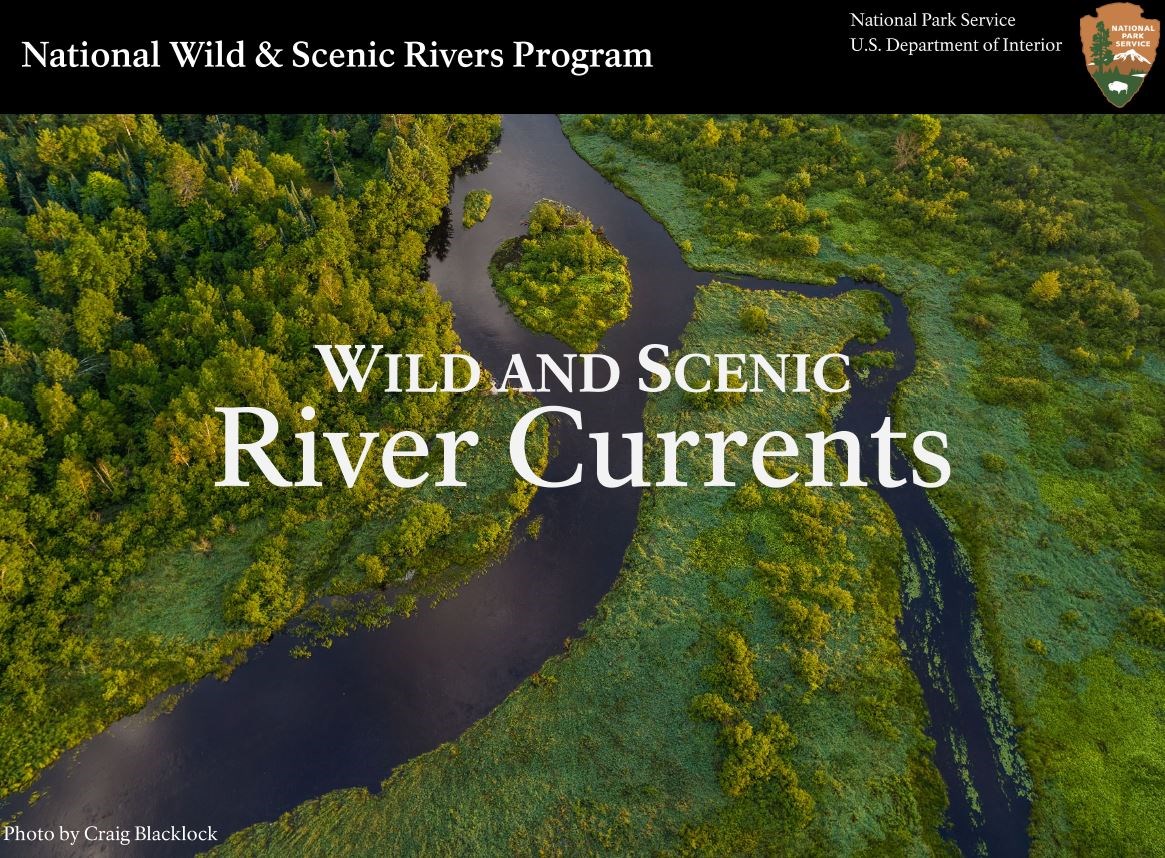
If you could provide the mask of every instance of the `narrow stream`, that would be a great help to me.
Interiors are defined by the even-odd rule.
[[[28,808],[28,792],[0,806],[3,818],[19,811],[21,827],[213,826],[223,834],[275,817],[309,798],[340,787],[377,786],[394,766],[462,733],[562,646],[613,583],[635,527],[641,490],[603,488],[588,479],[578,486],[538,492],[531,513],[545,517],[539,541],[520,540],[506,558],[462,587],[458,596],[380,630],[356,632],[303,662],[287,656],[296,641],[283,634],[256,650],[226,683],[209,678],[195,684],[168,715],[145,712],[123,719],[50,767],[32,788],[45,796]],[[499,378],[511,354],[564,353],[561,343],[523,328],[496,299],[486,274],[489,257],[502,240],[524,231],[521,222],[532,203],[543,196],[561,200],[585,212],[629,259],[634,290],[632,316],[605,336],[602,349],[619,362],[625,379],[637,377],[637,352],[647,342],[676,346],[692,311],[695,289],[713,276],[689,269],[666,231],[573,152],[553,116],[507,115],[502,144],[483,171],[457,180],[452,208],[455,214],[467,189],[487,187],[495,200],[489,217],[469,232],[456,223],[444,258],[431,257],[431,278],[454,309],[462,344]],[[975,592],[947,527],[919,487],[880,490],[905,531],[915,566],[934,571],[921,577],[921,595],[906,604],[901,630],[911,662],[921,682],[937,743],[936,760],[951,793],[950,837],[966,855],[1026,853],[1028,802],[1002,768],[976,682],[986,682],[971,653]],[[878,346],[898,353],[897,365],[868,384],[856,383],[837,426],[867,437],[883,420],[896,387],[914,368],[914,347],[902,299],[874,285],[845,282],[831,288],[739,278],[721,278],[745,288],[781,289],[823,299],[853,288],[874,289],[888,298],[890,335]],[[549,393],[539,398],[581,410],[587,432],[641,432],[645,394],[625,382],[606,394]],[[548,478],[560,478],[587,456],[582,433],[563,433]],[[69,854],[187,855],[194,844],[109,846],[92,845]],[[612,473],[626,467],[626,445],[614,445]],[[60,854],[48,845],[21,849],[23,855]],[[909,473],[909,465],[896,449],[895,473]],[[876,459],[871,444],[861,458],[871,469]]]

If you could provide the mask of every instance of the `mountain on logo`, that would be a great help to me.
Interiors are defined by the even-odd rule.
[[[1150,61],[1145,57],[1132,48],[1124,52],[1114,55],[1113,60],[1117,62],[1124,61],[1134,61],[1138,62],[1149,63]]]

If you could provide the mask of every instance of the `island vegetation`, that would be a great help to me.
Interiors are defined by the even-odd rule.
[[[596,351],[603,336],[610,327],[627,318],[631,304],[631,282],[626,259],[583,214],[555,201],[541,199],[529,210],[527,234],[503,242],[491,259],[490,274],[495,288],[519,320],[532,330],[552,335],[581,353]]]
[[[374,377],[364,394],[335,391],[311,344],[368,341],[423,355],[422,378],[438,377],[441,353],[460,350],[449,307],[424,278],[426,241],[447,203],[452,169],[489,149],[499,132],[499,117],[386,114],[335,116],[9,116],[0,120],[0,621],[0,795],[22,787],[62,751],[175,684],[230,669],[231,660],[305,611],[322,612],[316,599],[393,585],[393,596],[358,600],[362,616],[377,623],[409,609],[418,596],[440,594],[508,547],[510,527],[527,507],[533,489],[514,480],[503,442],[529,401],[487,395],[488,380],[469,394],[382,394]],[[247,489],[214,488],[222,475],[223,429],[213,408],[225,404],[262,406],[298,429],[302,405],[311,404],[336,427],[407,428],[429,436],[452,425],[479,430],[483,444],[462,454],[468,489],[400,491],[373,476],[347,488],[279,491],[258,479]],[[280,468],[295,461],[296,442],[288,436],[266,448]],[[533,462],[546,462],[546,426],[530,435]],[[327,473],[325,485],[344,485],[338,473]]]
[[[488,214],[492,203],[492,194],[486,189],[475,189],[467,192],[463,202],[463,214],[462,221],[464,228],[469,229],[483,221]]]

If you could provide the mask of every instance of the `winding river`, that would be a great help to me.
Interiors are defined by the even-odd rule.
[[[374,790],[394,766],[462,733],[560,648],[612,585],[635,527],[640,490],[600,488],[589,479],[577,487],[538,492],[531,512],[545,516],[541,540],[521,540],[506,558],[462,587],[457,596],[380,630],[355,632],[305,661],[288,657],[296,641],[285,634],[254,650],[226,683],[207,678],[188,689],[173,711],[160,715],[157,707],[122,720],[49,767],[30,791],[0,806],[2,818],[18,813],[21,827],[212,826],[224,834],[276,816],[309,798],[340,787],[365,786]],[[462,344],[498,377],[512,354],[563,353],[562,344],[524,329],[496,299],[485,272],[490,255],[501,241],[518,233],[529,206],[541,196],[561,200],[585,212],[629,259],[634,288],[631,318],[607,332],[602,348],[634,379],[638,349],[648,341],[677,345],[692,308],[696,288],[712,276],[689,269],[664,229],[574,153],[553,116],[506,116],[503,141],[482,172],[457,179],[452,207],[456,214],[467,189],[487,187],[495,199],[489,218],[469,232],[456,225],[448,246],[431,258],[431,277],[453,307]],[[993,685],[972,653],[975,592],[948,528],[919,487],[910,484],[881,492],[905,530],[914,565],[922,571],[914,597],[906,600],[900,631],[929,709],[938,765],[952,798],[947,835],[966,854],[1014,855],[1026,853],[1028,805],[1018,784],[1003,769],[997,742],[980,691]],[[914,345],[902,299],[876,286],[843,282],[834,288],[721,277],[745,288],[781,289],[824,298],[852,288],[876,289],[889,299],[889,337],[877,346],[897,352],[896,366],[867,384],[857,383],[837,425],[866,436],[881,424],[898,383],[914,369]],[[623,383],[606,394],[545,393],[543,403],[568,405],[583,411],[586,432],[641,432],[645,393]],[[586,461],[585,434],[563,433],[548,476],[561,479],[575,461]],[[72,849],[68,853],[190,855],[193,843],[164,847],[136,844]],[[62,854],[47,844],[23,849],[21,854]],[[905,458],[895,450],[895,472],[909,473]],[[876,459],[872,446],[861,459],[872,469]],[[613,455],[613,474],[626,465]],[[34,790],[44,796],[28,806]]]

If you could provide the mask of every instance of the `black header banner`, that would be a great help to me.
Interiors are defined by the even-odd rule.
[[[670,17],[666,26],[624,24],[600,7],[567,27],[538,26],[506,12],[488,26],[473,22],[392,24],[392,13],[379,12],[361,24],[359,12],[308,25],[283,20],[243,31],[229,23],[176,23],[140,17],[135,25],[45,19],[8,27],[1,40],[0,68],[9,109],[55,108],[82,111],[154,109],[201,112],[354,110],[389,102],[404,110],[442,109],[465,110],[524,109],[694,111],[774,110],[796,112],[1159,112],[1165,101],[1165,84],[1156,87],[1151,67],[1158,32],[1151,32],[1153,50],[1136,49],[1143,32],[1113,32],[1113,57],[1133,82],[1097,77],[1081,18],[1094,14],[1097,4],[1069,3],[1046,8],[975,4],[893,4],[818,6],[758,13],[724,7],[703,20]],[[1161,3],[1140,4],[1147,22],[1161,19]]]

